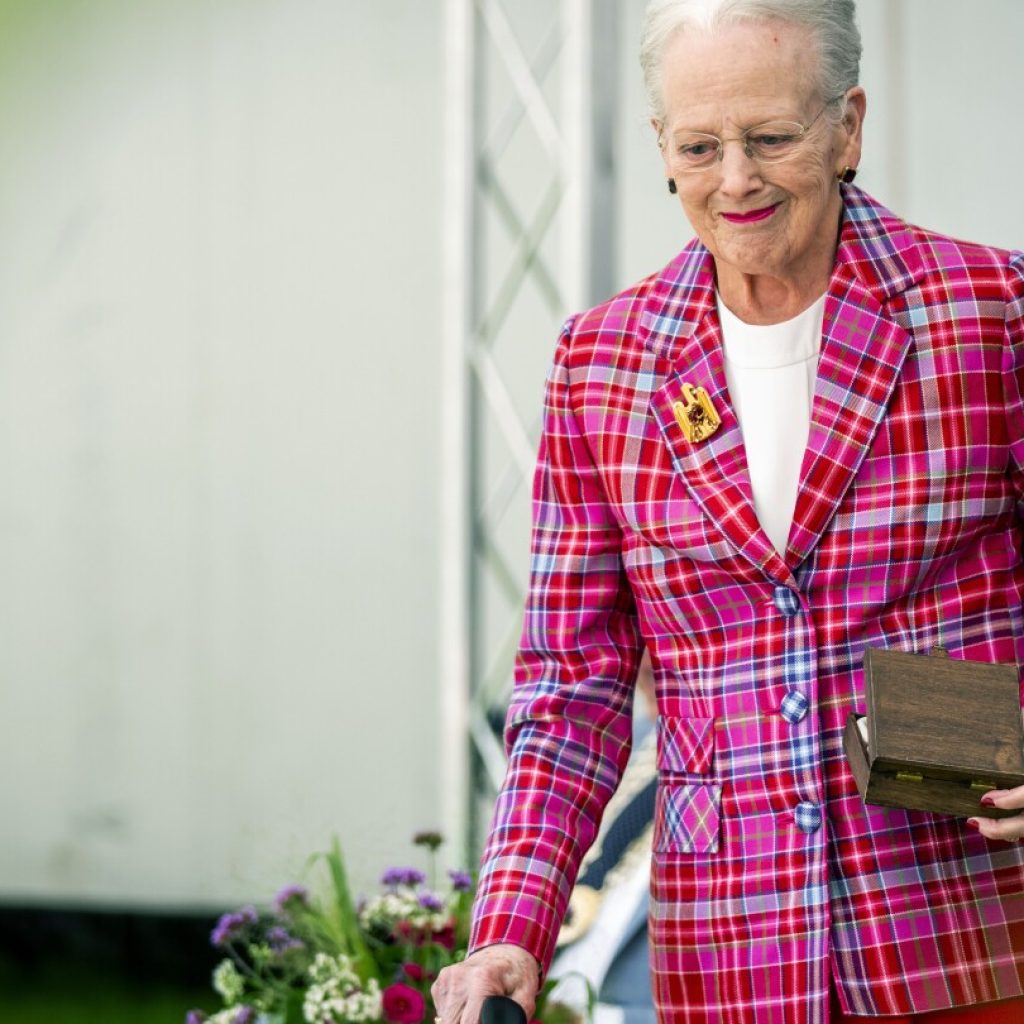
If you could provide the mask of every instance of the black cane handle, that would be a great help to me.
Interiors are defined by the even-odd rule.
[[[480,1024],[527,1024],[526,1014],[522,1007],[513,999],[503,996],[488,996],[483,1003],[480,1018]]]

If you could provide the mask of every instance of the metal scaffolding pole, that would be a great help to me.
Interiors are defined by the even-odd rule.
[[[567,315],[611,295],[615,284],[615,185],[614,136],[618,95],[617,6],[613,0],[560,0],[538,4],[513,0],[446,0],[447,39],[443,442],[441,564],[441,682],[443,826],[471,861],[476,858],[491,803],[506,769],[500,729],[511,688],[513,659],[525,600],[529,499],[538,435],[541,385],[557,331]]]

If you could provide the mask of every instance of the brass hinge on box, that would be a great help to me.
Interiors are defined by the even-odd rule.
[[[910,771],[902,770],[895,773],[896,780],[902,782],[917,783],[921,783],[925,780],[921,773]],[[971,781],[969,788],[971,791],[984,792],[1000,788],[997,784],[988,781],[977,779]]]

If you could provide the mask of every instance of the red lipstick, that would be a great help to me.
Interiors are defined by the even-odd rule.
[[[770,206],[741,214],[722,212],[721,216],[731,223],[743,224],[761,221],[771,216],[780,204],[777,203]]]

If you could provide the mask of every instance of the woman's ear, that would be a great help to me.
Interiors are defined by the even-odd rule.
[[[658,147],[662,157],[663,162],[667,171],[670,171],[666,145],[664,135],[664,127],[662,122],[655,118],[650,118],[650,124],[655,134]]]
[[[860,162],[863,136],[863,123],[866,111],[866,94],[862,87],[856,86],[847,93],[846,107],[841,125],[845,133],[845,140],[840,144],[837,162],[838,167],[858,167]]]
[[[847,102],[843,122],[849,133],[860,139],[866,110],[866,93],[862,87],[856,86],[847,93]]]

